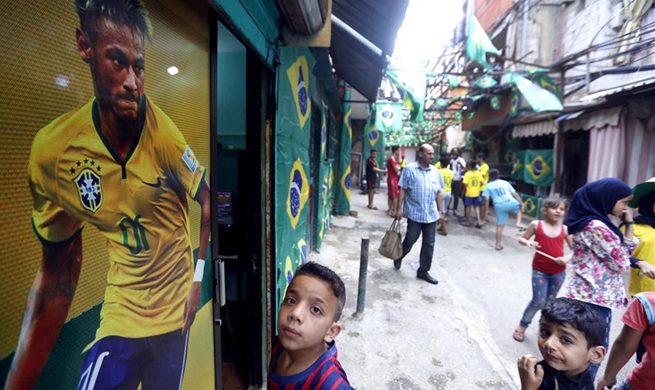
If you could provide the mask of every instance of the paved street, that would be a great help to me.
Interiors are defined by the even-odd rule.
[[[520,389],[516,365],[518,357],[527,353],[540,356],[536,344],[538,315],[526,334],[526,340],[521,344],[512,339],[512,332],[531,296],[531,251],[518,243],[519,232],[512,217],[508,222],[503,243],[505,250],[494,251],[494,223],[488,223],[483,229],[467,228],[459,225],[451,215],[448,237],[438,236],[431,274],[440,280],[437,287],[416,279],[420,239],[406,258],[400,271],[394,270],[392,261],[379,255],[377,249],[384,233],[391,221],[386,215],[386,188],[381,188],[374,201],[379,210],[366,209],[366,196],[353,189],[351,209],[358,212],[358,217],[340,216],[333,218],[332,230],[326,235],[321,254],[313,253],[310,258],[331,267],[344,278],[347,289],[347,302],[342,318],[344,330],[337,339],[340,360],[353,386],[360,389]],[[366,307],[363,316],[353,316],[356,308],[361,237],[370,236],[370,242]],[[611,341],[620,332],[620,313],[614,312]],[[634,365],[629,363],[618,378],[623,377]]]

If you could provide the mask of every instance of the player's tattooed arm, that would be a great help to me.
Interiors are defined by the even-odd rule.
[[[44,244],[41,267],[32,286],[27,303],[15,356],[6,383],[6,389],[32,389],[36,384],[53,346],[67,317],[75,292],[81,269],[82,257],[82,240],[80,234],[70,242],[65,244]]]
[[[201,221],[200,232],[199,253],[201,257],[206,255],[208,248],[208,243],[211,230],[211,197],[208,184],[204,182],[200,190],[197,200],[201,207]],[[182,331],[188,330],[191,326],[194,320],[200,301],[201,282],[193,282],[190,292],[185,304],[184,323]]]

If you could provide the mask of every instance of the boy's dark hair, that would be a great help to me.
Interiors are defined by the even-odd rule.
[[[398,145],[395,145],[391,147],[391,152],[394,153],[397,151],[398,151],[399,147]]]
[[[345,286],[342,280],[334,271],[329,268],[315,262],[310,261],[298,268],[294,276],[294,278],[302,275],[312,277],[320,280],[328,284],[337,299],[337,306],[334,321],[338,321],[345,305],[346,295]]]
[[[472,160],[470,160],[467,164],[467,168],[472,169],[470,170],[475,170],[477,165],[476,161]]]
[[[484,160],[486,159],[485,153],[483,152],[478,152],[476,155],[477,158],[480,158]]]
[[[371,148],[370,153],[377,152],[377,149],[372,149]]]
[[[578,330],[584,334],[587,342],[587,347],[590,348],[603,345],[606,333],[606,326],[602,317],[590,305],[583,302],[568,298],[555,298],[547,303],[542,312],[541,319],[550,322],[562,325],[567,324]]]
[[[446,156],[442,156],[439,160],[441,165],[441,168],[447,168],[450,163],[450,159]]]
[[[499,177],[499,170],[495,169],[491,169],[489,172],[489,181],[493,181],[498,179]]]
[[[137,32],[145,39],[151,40],[152,29],[147,10],[141,0],[75,0],[75,8],[80,20],[80,26],[84,32],[88,34],[94,44],[97,37],[102,28],[102,19],[106,18],[110,21],[118,25],[127,25]]]

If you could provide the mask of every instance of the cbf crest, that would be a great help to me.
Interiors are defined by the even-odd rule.
[[[77,187],[81,203],[84,208],[94,213],[99,209],[103,201],[103,196],[101,184],[101,177],[91,168],[84,168],[73,181]]]

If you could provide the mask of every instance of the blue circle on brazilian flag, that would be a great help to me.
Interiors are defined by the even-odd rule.
[[[538,177],[539,176],[541,175],[543,167],[543,162],[539,159],[535,159],[532,164],[532,169],[533,175]]]
[[[379,136],[377,132],[377,131],[374,130],[369,133],[369,139],[371,139],[373,141],[377,140]]]
[[[525,204],[526,212],[530,213],[534,211],[536,208],[536,206],[534,202],[531,198],[528,198],[525,202]]]
[[[300,65],[298,68],[298,75],[299,73],[297,88],[298,101],[299,103],[301,113],[303,116],[306,115],[308,106],[307,99],[308,95],[303,76],[302,68]]]

